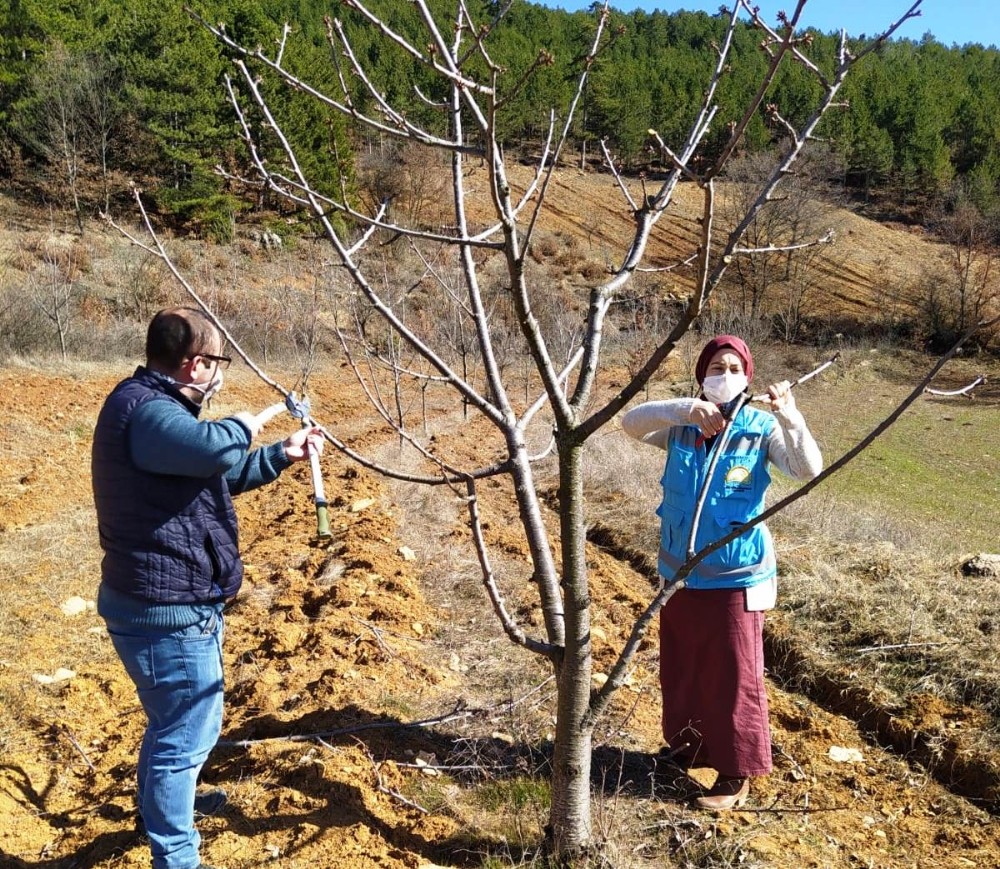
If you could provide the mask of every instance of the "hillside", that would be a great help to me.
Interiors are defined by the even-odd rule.
[[[545,807],[544,774],[554,698],[546,672],[512,648],[495,624],[482,593],[460,503],[448,492],[429,492],[378,478],[330,450],[322,460],[332,503],[333,541],[315,541],[308,475],[295,468],[274,485],[237,502],[248,578],[239,602],[227,616],[228,707],[222,740],[203,777],[228,789],[231,804],[201,825],[205,860],[222,867],[403,867],[532,865]],[[756,784],[747,810],[718,818],[686,808],[693,782],[673,780],[655,768],[659,717],[655,646],[644,646],[630,679],[598,733],[595,761],[596,823],[614,866],[875,867],[1000,866],[1000,756],[990,744],[990,712],[939,698],[926,683],[903,698],[870,682],[891,676],[850,657],[823,657],[837,638],[857,629],[831,620],[862,622],[879,605],[920,602],[920,620],[907,613],[912,633],[928,619],[947,635],[947,616],[902,585],[910,554],[865,540],[844,543],[825,513],[888,513],[891,502],[875,470],[856,489],[846,488],[780,528],[787,593],[768,634],[775,774]],[[137,360],[96,363],[15,359],[0,371],[0,745],[0,864],[15,867],[135,867],[148,865],[147,845],[134,828],[131,776],[142,723],[133,693],[92,610],[69,615],[61,607],[75,596],[92,602],[100,566],[87,475],[91,429],[103,396]],[[874,317],[882,288],[926,267],[941,251],[926,239],[839,211],[836,218],[848,261],[829,254],[823,302]],[[829,452],[907,391],[890,349],[881,365],[870,347],[851,346],[837,372],[803,389],[802,404]],[[590,547],[598,668],[606,667],[649,596],[649,585],[611,498],[593,507],[607,534]],[[399,460],[398,445],[370,413],[347,367],[330,357],[312,375],[311,397],[318,416],[355,449]],[[603,207],[616,188],[609,177],[568,172],[558,179],[562,209],[542,225],[550,237],[590,236],[582,258],[597,263],[628,229]],[[981,517],[954,515],[954,526],[925,526],[940,560],[933,567],[956,615],[1000,624],[1000,606],[988,595],[975,602],[955,583],[954,554],[939,540],[993,521],[997,494],[992,483],[982,493]],[[967,406],[920,405],[904,443],[909,448],[933,426],[947,442],[968,422],[968,437],[990,437],[998,396],[993,386]],[[440,395],[430,392],[429,427],[448,455],[490,459],[491,433]],[[526,558],[508,492],[500,484],[483,490],[489,542],[510,582],[524,578]],[[690,191],[680,188],[680,227],[658,233],[651,261],[665,265],[688,253],[696,216]],[[274,398],[249,372],[236,366],[213,414],[265,406]],[[49,231],[27,215],[0,231],[6,290],[24,273],[11,258]],[[96,228],[89,244],[91,275],[124,252],[116,236]],[[761,356],[766,371],[798,370],[818,350],[778,347]],[[201,252],[221,272],[228,256],[261,273],[271,260],[236,247]],[[613,431],[603,442],[612,476],[628,477],[630,450]],[[979,630],[984,646],[967,645],[967,677],[992,666],[989,631]],[[528,625],[537,624],[530,591],[517,584],[510,603]],[[834,577],[830,549],[856,561],[857,573]],[[666,390],[684,377],[678,362],[654,388]],[[809,621],[828,595],[840,612]],[[290,424],[272,422],[261,440],[278,439]],[[288,254],[304,269],[316,255],[300,249]],[[819,529],[798,543],[793,531],[810,521]],[[276,365],[271,373],[290,383],[300,372]],[[961,668],[963,654],[952,645],[940,651]],[[977,469],[951,471],[956,488]],[[643,470],[644,489],[654,494],[655,472]],[[927,368],[927,359],[907,354],[906,365]],[[976,442],[977,460],[998,444]],[[959,384],[972,362],[948,373]],[[889,439],[873,467],[893,456]],[[575,289],[577,271],[566,270],[567,291]],[[871,645],[887,640],[873,622]],[[46,683],[62,667],[76,675]]]
[[[947,258],[947,249],[917,228],[906,228],[902,224],[884,225],[844,208],[829,208],[821,226],[834,231],[835,244],[821,247],[815,261],[820,280],[813,306],[831,320],[841,315],[860,324],[870,321],[879,309],[890,305],[911,310],[920,303],[912,286],[935,263]],[[586,254],[601,261],[634,233],[619,186],[608,173],[565,170],[550,184],[549,206],[539,222],[544,229],[561,236],[587,239]],[[651,269],[674,266],[697,249],[703,194],[692,184],[680,183],[666,218],[655,229],[647,264]],[[519,166],[512,179],[526,185],[530,177],[527,168]],[[638,197],[641,185],[634,179],[627,181],[633,196]],[[676,271],[674,280],[685,289],[683,269]]]

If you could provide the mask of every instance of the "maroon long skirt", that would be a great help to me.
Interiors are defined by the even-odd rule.
[[[771,749],[762,646],[763,612],[746,612],[744,591],[740,589],[694,590],[685,588],[675,593],[660,612],[660,676],[663,704],[663,731],[665,740],[680,756],[729,776],[767,775],[771,770]]]

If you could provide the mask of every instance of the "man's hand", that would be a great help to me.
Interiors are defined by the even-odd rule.
[[[322,454],[325,442],[320,428],[316,427],[300,428],[283,441],[282,445],[286,456],[292,463],[307,460],[311,451],[318,455]]]
[[[261,427],[259,422],[258,417],[248,412],[240,412],[233,415],[234,418],[246,426],[251,435],[251,439],[255,438],[259,432]]]
[[[718,434],[724,429],[726,421],[718,407],[711,402],[700,400],[694,401],[689,414],[689,421],[698,427],[705,437],[712,437]]]

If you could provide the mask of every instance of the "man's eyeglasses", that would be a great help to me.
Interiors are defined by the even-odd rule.
[[[205,353],[200,353],[195,355],[203,357],[201,358],[212,360],[218,363],[218,367],[224,370],[228,368],[232,361],[231,357],[223,355],[216,355]]]

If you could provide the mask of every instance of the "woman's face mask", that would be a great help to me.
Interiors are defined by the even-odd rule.
[[[745,374],[728,372],[724,374],[705,377],[702,386],[702,392],[708,400],[716,404],[727,404],[747,389],[748,380]]]

